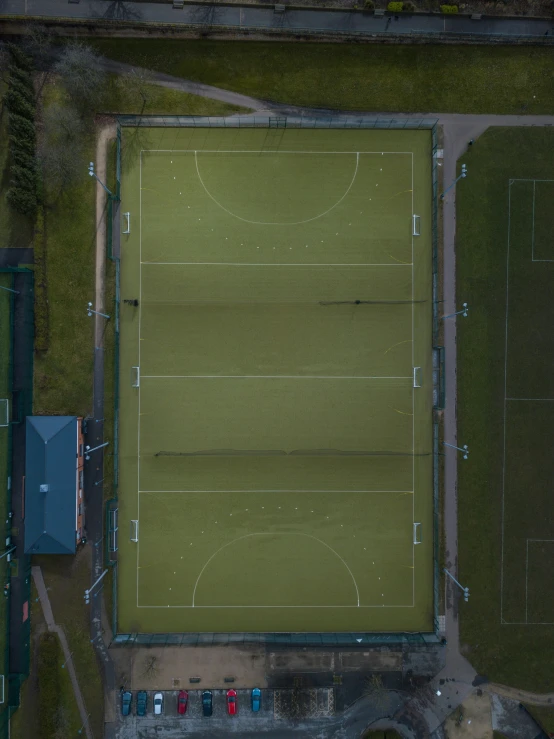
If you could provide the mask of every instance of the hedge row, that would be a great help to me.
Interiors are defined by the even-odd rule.
[[[39,726],[39,739],[55,739],[57,728],[58,709],[60,698],[60,684],[58,667],[61,647],[57,635],[53,633],[48,632],[40,636],[38,660],[38,671],[39,701],[38,712],[40,717]]]
[[[40,177],[36,161],[35,98],[32,75],[32,61],[17,45],[9,44],[11,59],[8,89],[4,97],[4,102],[9,113],[8,126],[10,153],[10,185],[6,197],[11,207],[19,212],[34,217],[40,192]]]
[[[35,342],[34,346],[36,352],[46,352],[49,347],[49,312],[46,273],[46,238],[44,212],[43,207],[39,205],[36,219],[33,244],[34,250],[35,300]]]

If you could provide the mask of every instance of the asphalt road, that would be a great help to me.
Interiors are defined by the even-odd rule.
[[[371,13],[304,8],[275,14],[272,4],[268,7],[244,6],[225,6],[206,3],[202,5],[188,4],[182,9],[175,10],[170,3],[116,3],[105,0],[80,0],[70,3],[66,0],[0,0],[0,15],[22,15],[48,18],[59,17],[80,19],[105,18],[152,23],[195,25],[202,27],[229,27],[239,29],[258,29],[340,33],[369,35],[380,34],[400,35],[419,34],[463,34],[550,37],[554,32],[553,20],[526,18],[510,18],[492,17],[474,20],[466,16],[429,15],[404,13],[396,16],[377,17]]]

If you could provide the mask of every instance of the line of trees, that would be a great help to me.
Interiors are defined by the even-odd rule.
[[[32,76],[33,70],[32,59],[17,46],[9,44],[7,49],[10,63],[9,68],[8,89],[2,101],[8,110],[8,122],[10,165],[9,171],[10,185],[6,195],[9,204],[16,211],[34,217],[41,191],[41,178],[36,159],[36,102]]]

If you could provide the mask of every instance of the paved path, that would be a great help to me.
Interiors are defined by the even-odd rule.
[[[72,685],[82,722],[84,726],[87,739],[93,739],[93,735],[89,724],[87,711],[83,699],[77,678],[71,654],[63,628],[60,626],[56,625],[42,573],[41,568],[37,566],[32,566],[32,575],[37,589],[45,620],[49,631],[57,634],[61,643],[64,655],[64,662],[69,673]]]
[[[364,35],[404,36],[412,34],[447,35],[471,34],[485,36],[530,36],[548,42],[553,31],[553,21],[546,19],[490,17],[474,21],[467,16],[404,14],[378,17],[371,13],[311,8],[288,10],[284,13],[274,13],[273,6],[199,4],[187,3],[183,9],[175,10],[170,3],[117,3],[104,0],[81,0],[71,4],[66,0],[0,0],[0,14],[85,19],[106,17],[121,20],[194,26],[202,28],[223,27],[241,30],[266,30],[287,32],[338,33],[355,36]]]
[[[494,694],[520,702],[538,706],[554,706],[554,693],[547,693],[543,694],[522,690],[499,684],[493,683],[489,683],[482,686],[483,690],[489,693]]]

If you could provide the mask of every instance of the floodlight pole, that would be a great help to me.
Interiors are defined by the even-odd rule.
[[[93,315],[98,315],[105,318],[107,320],[111,319],[109,318],[111,317],[107,314],[102,313],[92,309],[92,302],[89,302],[87,308],[87,314],[89,317]]]
[[[114,197],[113,194],[108,188],[99,178],[95,173],[94,170],[94,163],[90,161],[89,165],[88,172],[91,177],[94,177],[107,193],[109,196]]]
[[[78,734],[81,735],[85,726],[88,722],[88,720],[91,714],[89,714],[91,713],[87,714],[85,721],[81,727],[78,731]]]
[[[454,187],[461,178],[465,178],[467,175],[467,168],[465,164],[462,164],[461,171],[461,173],[454,181],[440,196],[440,200],[444,200],[444,197],[447,192]]]
[[[457,450],[463,453],[463,459],[468,459],[469,450],[467,445],[462,446],[464,447],[459,447],[455,445],[450,444],[446,442],[442,442],[444,446]]]
[[[2,286],[0,286],[0,289],[16,294],[20,294],[20,291],[10,288]]]
[[[461,305],[463,306],[461,310],[457,311],[454,313],[442,316],[442,320],[454,317],[458,315],[462,315],[463,317],[467,317],[469,308],[468,309],[468,304],[469,303],[465,302]]]
[[[92,447],[91,449],[89,445],[86,445],[85,450],[85,458],[87,461],[90,460],[90,454],[95,451],[105,447],[109,445],[109,441],[107,441],[100,445],[93,448]]]
[[[444,573],[448,575],[453,582],[461,589],[464,595],[464,599],[467,603],[469,598],[470,593],[469,592],[469,588],[465,587],[465,589],[450,572],[445,568],[443,568]]]
[[[103,578],[107,573],[110,569],[106,568],[103,573],[99,576],[93,585],[89,589],[85,590],[84,597],[86,605],[90,603],[90,595],[96,586]]]

